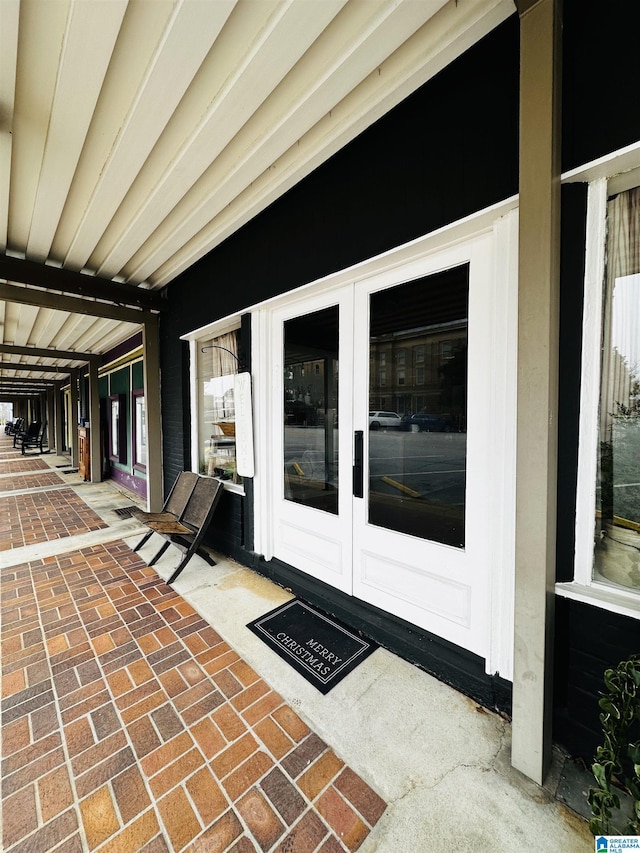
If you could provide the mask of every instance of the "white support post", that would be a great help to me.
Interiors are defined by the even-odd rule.
[[[79,461],[78,410],[78,404],[79,400],[78,389],[79,369],[75,368],[70,371],[70,392],[71,402],[70,423],[71,445],[71,462],[73,467],[78,467]]]
[[[150,315],[143,325],[143,355],[147,437],[147,503],[148,511],[155,512],[161,510],[163,502],[161,412],[160,401],[160,373],[158,315]]]
[[[89,379],[89,429],[90,451],[90,479],[91,483],[102,482],[102,463],[100,427],[100,410],[98,365],[96,359],[91,359],[88,365]]]
[[[54,403],[55,391],[53,387],[51,387],[47,390],[46,397],[46,421],[47,419],[46,433],[45,437],[49,451],[52,451],[55,443],[55,430],[54,426],[55,422],[55,416]]]
[[[512,765],[541,785],[551,760],[552,685],[556,525],[559,271],[560,225],[560,91],[561,19],[560,0],[517,0],[521,26],[520,114],[520,170],[517,421],[514,670],[512,748]]]

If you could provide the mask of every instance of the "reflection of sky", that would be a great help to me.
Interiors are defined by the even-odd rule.
[[[611,343],[625,359],[628,369],[632,372],[640,366],[640,273],[627,276],[616,278],[614,292],[612,316]]]

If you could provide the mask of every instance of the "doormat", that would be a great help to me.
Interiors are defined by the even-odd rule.
[[[327,693],[364,660],[379,646],[374,642],[357,634],[333,618],[323,614],[309,605],[296,598],[246,625],[269,647],[323,694]]]

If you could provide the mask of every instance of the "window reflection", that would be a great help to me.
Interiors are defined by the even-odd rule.
[[[237,372],[239,341],[238,329],[225,334],[198,342],[197,372],[199,426],[199,467],[201,473],[236,483],[241,483],[242,479],[237,473],[236,460],[234,376]]]
[[[600,426],[596,499],[595,540],[595,578],[634,588],[640,588],[640,256],[640,187],[613,197],[608,203],[608,263],[603,315]]]
[[[464,547],[465,491],[466,479],[468,274],[468,265],[459,267],[373,294],[370,303],[371,331],[370,337],[369,444],[369,522],[388,529],[459,547]]]
[[[135,410],[135,458],[134,463],[139,467],[146,468],[147,462],[147,438],[146,415],[146,409],[145,398],[143,392],[134,392]]]
[[[335,514],[338,508],[338,307],[329,308],[287,321],[284,325],[284,481],[285,497],[289,500]]]

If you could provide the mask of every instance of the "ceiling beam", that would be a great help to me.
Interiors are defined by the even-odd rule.
[[[23,355],[46,358],[51,358],[84,362],[89,362],[93,360],[100,361],[102,355],[71,351],[39,348],[30,346],[21,346],[6,344],[0,344],[0,353]]]
[[[9,383],[21,383],[19,384],[38,383],[43,385],[60,384],[65,384],[66,380],[58,380],[47,377],[40,378],[16,377],[0,376],[0,383],[4,384]]]
[[[4,393],[0,392],[0,402],[10,402],[15,399],[25,397],[33,397],[34,395],[27,392],[21,391],[14,392],[6,392]]]
[[[32,387],[20,385],[14,386],[0,384],[0,394],[12,394],[17,393],[24,394],[37,395],[41,393],[46,393],[55,386],[47,385],[48,386],[39,385]]]
[[[4,279],[8,282],[17,282],[84,297],[88,297],[105,300],[119,306],[128,306],[146,310],[162,311],[167,307],[166,301],[157,291],[112,281],[112,280],[23,259],[0,255],[0,279]]]
[[[0,380],[0,392],[5,393],[21,392],[36,393],[45,392],[50,388],[54,387],[53,383],[46,384],[38,382],[33,384],[33,386],[22,383],[23,384],[5,384],[3,380]]]
[[[44,307],[76,314],[92,316],[137,324],[142,324],[148,316],[148,312],[131,308],[126,308],[80,298],[56,294],[46,291],[27,288],[0,283],[0,300],[21,304],[34,305],[38,307]]]
[[[20,371],[32,371],[49,372],[67,374],[75,368],[64,366],[55,366],[35,364],[30,364],[6,362],[0,362],[0,370],[6,369]]]
[[[0,385],[19,385],[29,389],[33,385],[64,385],[67,380],[63,379],[29,379],[28,377],[20,376],[0,376]]]

